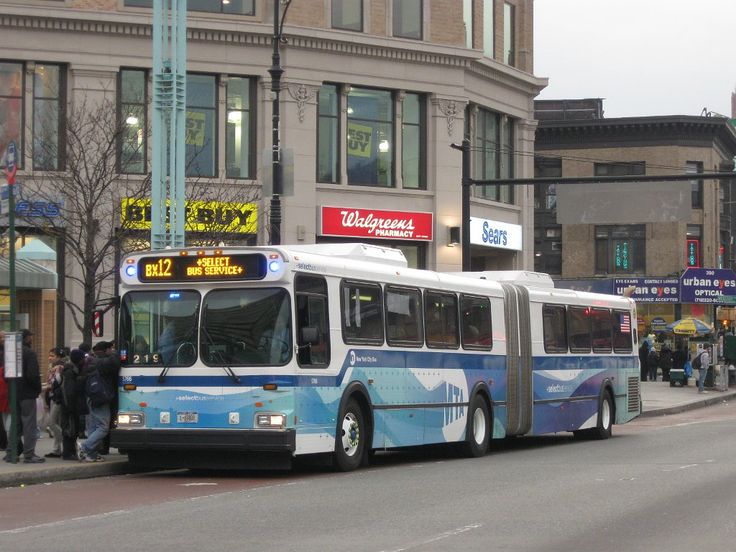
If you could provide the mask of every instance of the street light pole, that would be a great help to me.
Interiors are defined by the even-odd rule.
[[[272,196],[270,206],[270,245],[281,245],[281,225],[282,221],[281,198],[283,191],[280,138],[280,100],[281,78],[284,72],[281,66],[280,55],[280,44],[282,40],[282,33],[283,25],[291,0],[285,0],[283,14],[280,14],[280,0],[273,0],[273,12],[272,65],[268,71],[271,77],[272,105]]]
[[[461,161],[462,165],[462,178],[461,185],[462,189],[461,208],[461,244],[462,272],[469,272],[471,268],[470,243],[470,189],[474,182],[470,176],[470,142],[467,138],[462,141],[461,145],[451,144],[451,147],[461,151],[462,155]]]

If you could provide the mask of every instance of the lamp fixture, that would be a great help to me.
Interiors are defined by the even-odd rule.
[[[452,226],[448,228],[448,247],[457,247],[460,243],[460,230],[461,230],[459,226]]]

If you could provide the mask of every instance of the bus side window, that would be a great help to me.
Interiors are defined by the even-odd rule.
[[[568,353],[566,318],[566,311],[564,306],[560,305],[543,305],[543,335],[545,352],[550,353]]]
[[[296,318],[297,328],[297,359],[300,366],[327,366],[330,360],[329,322],[328,313],[327,284],[323,277],[299,274],[295,278]]]
[[[425,292],[425,315],[426,337],[427,346],[437,348],[450,348],[454,349],[459,347],[458,322],[458,306],[457,297],[453,294],[429,291]]]

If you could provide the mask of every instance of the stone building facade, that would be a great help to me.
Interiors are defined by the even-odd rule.
[[[462,253],[451,238],[461,223],[461,156],[450,145],[468,137],[473,145],[473,177],[487,179],[499,176],[532,177],[535,128],[533,100],[547,81],[533,76],[533,0],[291,0],[283,27],[280,137],[287,173],[283,206],[282,243],[306,243],[359,240],[402,249],[412,265],[441,270],[460,270]],[[34,153],[35,125],[43,114],[58,114],[59,136],[63,136],[64,114],[83,102],[114,99],[119,117],[131,126],[117,152],[132,168],[130,177],[143,179],[150,170],[150,127],[152,84],[152,0],[0,0],[0,29],[3,46],[0,63],[0,101],[16,121],[0,128],[0,148],[13,139],[22,146],[18,178],[29,182],[42,171],[64,171],[63,140],[57,158],[45,159]],[[270,193],[271,106],[270,77],[273,25],[271,0],[189,1],[187,57],[187,160],[191,178],[210,179],[231,190],[255,188],[260,193],[254,202],[258,225],[232,237],[231,243],[268,244],[267,221]],[[471,252],[473,269],[532,269],[533,190],[531,186],[478,188],[472,195],[471,216],[518,233],[515,249],[473,240]],[[410,227],[415,219],[424,221],[416,232],[377,235],[349,221],[387,220]],[[76,343],[79,333],[60,308],[57,336],[65,343]],[[71,298],[79,292],[65,274],[77,269],[60,255],[59,276]],[[26,218],[25,239],[43,235]],[[108,318],[105,338],[112,338],[112,319]]]

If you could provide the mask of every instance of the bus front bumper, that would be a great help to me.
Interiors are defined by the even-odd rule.
[[[195,429],[125,429],[112,429],[111,434],[111,446],[125,452],[134,451],[215,451],[293,453],[295,449],[295,429],[275,430],[217,430]]]

